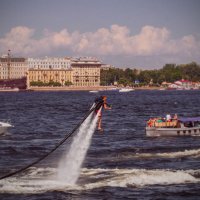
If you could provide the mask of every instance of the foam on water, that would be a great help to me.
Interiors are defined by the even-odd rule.
[[[122,157],[131,158],[135,158],[133,157],[140,158],[158,158],[156,157],[163,158],[175,158],[186,157],[190,156],[199,157],[200,155],[200,149],[197,149],[193,150],[188,150],[175,152],[163,153],[140,153],[132,154],[132,155],[130,154],[126,156],[122,156]]]
[[[80,175],[83,182],[79,185],[66,185],[66,183],[61,181],[56,180],[44,180],[46,174],[51,174],[55,173],[56,169],[50,168],[36,168],[31,172],[25,176],[18,178],[10,178],[0,181],[0,193],[43,193],[47,191],[57,190],[58,191],[70,191],[89,190],[97,188],[106,187],[144,187],[150,185],[165,185],[191,183],[195,183],[200,182],[200,179],[195,177],[196,173],[199,177],[200,170],[169,170],[161,169],[163,170],[129,169],[91,169],[83,168]]]
[[[47,174],[49,175],[53,175],[56,173],[56,169],[52,168],[30,168],[26,175],[18,177],[11,177],[0,181],[0,193],[16,193],[14,194],[23,193],[42,193],[47,191],[56,190],[63,190],[66,188],[66,184],[61,183],[63,182],[56,181],[52,179],[47,179]]]
[[[92,113],[80,127],[73,140],[69,149],[59,165],[59,169],[51,168],[31,168],[25,175],[18,178],[14,177],[8,178],[0,181],[0,193],[43,193],[47,191],[58,190],[56,191],[87,190],[104,187],[144,187],[150,185],[162,185],[192,183],[200,183],[200,170],[182,170],[156,169],[152,170],[142,169],[90,169],[83,168],[81,171],[81,167],[91,142],[92,135],[95,129],[97,121],[97,114],[94,118]],[[188,156],[192,156],[199,157],[200,153],[200,148],[195,150],[187,150],[178,152],[162,153],[140,153],[126,156],[129,158],[138,157],[152,158],[150,157],[174,158]],[[81,185],[75,184],[80,174]],[[58,178],[46,178],[48,177],[52,177],[58,172]]]
[[[90,189],[109,186],[110,187],[123,187],[138,186],[155,185],[159,184],[160,185],[176,184],[187,183],[195,183],[200,181],[200,180],[196,178],[191,174],[198,173],[200,172],[197,170],[184,171],[180,170],[175,171],[169,170],[157,170],[135,169],[116,169],[105,171],[106,170],[101,171],[101,169],[96,170],[95,168],[96,173],[92,174],[92,176],[102,176],[100,180],[96,182],[87,184],[86,183],[85,188]],[[86,175],[88,169],[85,169]]]
[[[90,145],[91,139],[96,127],[96,124],[98,119],[98,115],[94,115],[94,112],[92,112],[80,127],[71,144],[69,149],[66,153],[65,157],[61,161],[59,165],[58,169],[52,169],[48,168],[44,169],[40,168],[34,168],[30,169],[26,175],[19,178],[11,177],[0,181],[0,193],[6,192],[11,193],[38,193],[43,192],[49,190],[63,190],[67,187],[72,189],[78,178],[80,173],[82,164],[86,155],[88,149]],[[47,177],[54,177],[55,172],[59,176],[54,180]]]

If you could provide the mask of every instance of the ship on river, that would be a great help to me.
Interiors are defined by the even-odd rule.
[[[165,136],[200,136],[200,117],[180,117],[176,119],[167,120],[160,118],[154,118],[149,120],[145,129],[146,131],[146,136],[152,137]]]

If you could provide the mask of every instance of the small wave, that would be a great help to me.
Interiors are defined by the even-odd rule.
[[[0,193],[13,193],[18,194],[25,193],[25,194],[32,193],[30,194],[38,193],[42,193],[47,191],[56,190],[69,190],[70,186],[65,183],[57,181],[56,182],[55,175],[57,172],[55,168],[31,168],[26,174],[21,176],[22,177],[11,177],[0,181]],[[73,189],[72,185],[71,189]]]
[[[91,189],[108,186],[111,187],[128,187],[132,186],[136,187],[140,186],[141,187],[147,185],[164,185],[175,184],[190,183],[194,183],[199,182],[199,179],[194,176],[195,174],[199,174],[199,170],[193,170],[187,171],[179,170],[175,171],[169,170],[164,170],[166,169],[160,170],[132,169],[110,169],[106,171],[105,168],[103,171],[100,169],[84,169],[82,174],[86,173],[88,176],[88,170],[90,170],[90,174],[92,170],[94,170],[92,175],[93,176],[98,176],[98,175],[102,176],[102,178],[99,182],[98,179],[96,182],[92,183],[85,184],[84,188]],[[94,171],[97,171],[95,175]]]
[[[122,154],[122,158],[128,159],[129,158],[146,158],[144,159],[149,158],[176,158],[187,157],[191,156],[196,158],[200,157],[200,149],[195,149],[197,150],[188,150],[175,152],[161,153],[138,153],[125,155],[123,156]]]
[[[91,169],[83,168],[81,172],[80,180],[81,184],[73,185],[67,185],[66,182],[59,181],[53,177],[57,170],[53,168],[33,168],[24,176],[19,178],[13,177],[6,179],[0,181],[0,193],[44,193],[42,192],[57,190],[57,191],[88,190],[104,187],[143,187],[147,185],[162,185],[190,183],[196,183],[200,181],[199,177],[200,173],[200,170],[178,170],[174,171],[165,169],[161,170],[155,169],[156,170],[138,169]]]

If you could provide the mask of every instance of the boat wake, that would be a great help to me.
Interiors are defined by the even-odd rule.
[[[156,170],[136,169],[83,169],[83,175],[86,174],[89,176],[88,179],[95,176],[97,180],[95,182],[91,183],[85,184],[84,188],[87,189],[92,189],[102,187],[143,187],[149,185],[163,185],[176,184],[191,183],[195,183],[200,181],[199,176],[200,170],[190,170],[186,171],[180,170],[172,171],[174,170],[160,170],[154,169]]]
[[[59,181],[55,178],[51,178],[47,179],[46,177],[56,173],[57,170],[54,168],[32,168],[29,173],[24,176],[19,178],[13,177],[6,179],[0,181],[0,193],[13,193],[17,194],[22,193],[28,194],[26,193],[43,193],[47,191],[66,191],[89,190],[97,188],[106,187],[144,187],[150,185],[163,185],[196,183],[200,183],[200,170],[168,170],[164,169],[160,170],[132,169],[92,169],[84,168],[81,170],[80,179],[76,185],[67,185],[65,182]]]
[[[121,157],[125,159],[136,158],[146,158],[144,159],[153,158],[175,158],[192,157],[196,158],[200,157],[200,149],[196,149],[194,150],[187,150],[175,152],[171,152],[165,153],[167,152],[161,153],[136,153],[132,154],[130,153],[127,155],[123,155],[119,158],[121,158]]]

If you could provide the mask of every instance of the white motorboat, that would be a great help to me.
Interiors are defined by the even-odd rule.
[[[18,92],[19,90],[19,88],[15,88],[5,87],[1,88],[3,87],[0,87],[0,92]]]
[[[112,87],[114,88],[109,88],[106,90],[115,91],[119,89],[116,87]]]
[[[92,90],[88,92],[92,93],[98,93],[100,91],[94,90]]]
[[[200,136],[200,117],[192,117],[186,118],[181,117],[177,119],[172,119],[169,121],[162,120],[161,118],[157,118],[151,119],[147,122],[146,131],[146,135],[151,137],[164,136]]]
[[[0,135],[4,134],[5,133],[6,133],[8,128],[13,127],[10,123],[4,122],[0,122]]]
[[[134,91],[134,89],[132,88],[122,88],[118,91],[121,92],[127,92]]]

